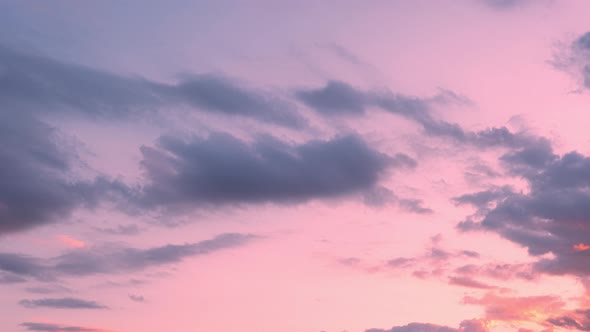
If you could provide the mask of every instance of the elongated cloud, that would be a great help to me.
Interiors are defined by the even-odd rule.
[[[63,112],[91,118],[123,118],[155,111],[164,106],[187,105],[199,110],[246,117],[290,127],[301,127],[306,123],[297,113],[291,104],[273,95],[246,87],[227,77],[206,74],[186,76],[176,84],[170,84],[153,81],[144,78],[121,75],[93,68],[61,62],[39,54],[22,53],[0,45],[0,105],[0,113],[11,113],[16,109],[32,113]]]
[[[400,154],[389,156],[373,150],[359,137],[351,135],[324,141],[315,140],[297,146],[269,137],[260,138],[252,143],[247,143],[227,134],[213,134],[206,138],[196,138],[188,142],[170,137],[161,137],[158,148],[142,147],[144,165],[149,183],[145,188],[143,202],[146,206],[185,205],[197,206],[207,204],[274,202],[299,202],[317,198],[339,197],[371,190],[377,185],[380,178],[389,167],[415,167],[415,161],[406,155]]]
[[[432,114],[432,107],[437,104],[456,103],[462,104],[469,103],[467,99],[447,90],[432,98],[422,98],[386,92],[363,91],[345,82],[337,81],[328,81],[325,86],[318,88],[304,89],[298,90],[295,94],[299,100],[319,113],[329,116],[360,116],[365,114],[368,108],[374,107],[410,120],[421,126],[427,135],[449,139],[462,144],[466,144],[482,148],[501,147],[512,149],[539,149],[538,145],[545,146],[549,144],[546,139],[519,132],[513,132],[505,127],[491,127],[483,130],[475,131],[466,130],[458,124],[436,119]]]
[[[69,298],[49,298],[29,300],[28,299],[22,300],[18,303],[27,308],[37,308],[44,307],[60,309],[107,309],[108,307],[94,301],[67,297]]]
[[[30,322],[25,322],[19,325],[23,326],[27,331],[42,332],[108,332],[107,330],[77,326],[66,325],[46,323]]]
[[[210,254],[220,250],[242,246],[258,238],[254,235],[233,233],[226,233],[204,241],[179,245],[169,245],[145,249],[140,249],[129,247],[91,248],[77,249],[49,259],[44,259],[9,253],[0,253],[0,271],[4,271],[12,275],[44,281],[51,280],[61,276],[86,276],[100,274],[114,274],[123,272],[140,271],[151,267],[180,262],[186,258]]]

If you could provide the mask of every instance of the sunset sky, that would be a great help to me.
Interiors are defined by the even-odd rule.
[[[191,0],[0,1],[0,332],[525,332],[590,331],[590,1],[585,0],[197,1]]]

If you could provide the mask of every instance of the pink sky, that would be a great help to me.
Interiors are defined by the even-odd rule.
[[[421,332],[586,331],[590,329],[590,140],[587,121],[590,102],[590,3],[584,0],[332,1],[135,1],[7,1],[0,4],[0,296],[0,331],[77,332],[243,331],[248,332]]]

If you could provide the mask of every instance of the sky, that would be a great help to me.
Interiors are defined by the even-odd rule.
[[[10,332],[158,332],[162,331],[249,332],[549,332],[590,330],[590,121],[590,2],[582,0],[201,1],[174,0],[78,1],[0,0],[0,330]]]

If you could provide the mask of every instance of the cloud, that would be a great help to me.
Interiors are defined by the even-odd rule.
[[[70,298],[47,298],[31,300],[25,299],[18,303],[27,308],[35,308],[44,307],[60,309],[107,309],[107,307],[94,301],[82,300],[84,299]]]
[[[480,265],[470,264],[463,265],[455,269],[454,272],[465,277],[471,278],[477,276],[499,280],[505,281],[512,280],[516,278],[530,281],[536,279],[537,276],[533,270],[533,266],[530,264],[505,264],[489,263]]]
[[[136,235],[142,232],[142,229],[138,226],[134,224],[130,224],[126,225],[118,225],[115,227],[111,228],[107,228],[93,227],[93,230],[100,233],[108,235]]]
[[[530,4],[532,2],[529,0],[477,0],[484,4],[492,8],[500,10],[507,10],[526,5]]]
[[[185,105],[198,110],[252,118],[258,120],[300,129],[306,123],[289,103],[269,93],[249,88],[235,80],[217,75],[200,75],[186,76],[177,82],[170,84],[151,81],[143,78],[120,75],[79,65],[64,63],[39,54],[23,53],[0,45],[0,179],[0,234],[23,231],[38,226],[66,219],[76,210],[82,208],[93,208],[105,202],[114,202],[122,205],[135,195],[133,189],[120,182],[101,176],[88,180],[77,179],[74,170],[82,164],[69,142],[63,138],[59,130],[45,123],[54,116],[79,117],[92,120],[99,119],[120,120],[147,114],[170,106]],[[134,230],[121,228],[112,232],[133,232]]]
[[[73,326],[57,324],[43,323],[29,322],[25,322],[19,325],[23,326],[27,331],[44,332],[107,332],[106,330],[100,329],[83,327],[77,326]]]
[[[402,326],[395,326],[388,330],[384,329],[369,329],[364,332],[486,332],[489,330],[485,325],[485,321],[475,320],[465,320],[461,322],[459,328],[453,328],[434,324],[426,323],[412,323]]]
[[[70,293],[73,291],[68,288],[60,285],[46,285],[48,286],[43,286],[29,287],[25,289],[27,292],[35,294],[45,294],[66,293]]]
[[[579,309],[570,311],[565,314],[560,316],[552,317],[548,318],[547,321],[551,325],[563,328],[567,328],[569,330],[574,329],[582,331],[590,331],[590,309]]]
[[[465,195],[454,200],[474,204],[478,210],[475,217],[458,224],[458,228],[465,231],[474,230],[483,230],[495,232],[507,239],[526,247],[531,255],[540,256],[549,253],[553,254],[553,258],[541,258],[534,266],[535,271],[552,274],[571,274],[585,277],[590,271],[590,252],[578,249],[586,246],[590,235],[590,194],[587,190],[590,186],[590,158],[577,152],[570,152],[563,155],[544,158],[520,159],[528,168],[519,174],[527,182],[530,188],[528,192],[514,192],[507,190],[492,189],[488,191]]]
[[[368,99],[365,94],[357,90],[349,84],[339,81],[329,81],[324,87],[317,89],[307,89],[296,92],[296,96],[304,103],[308,106],[313,108],[323,114],[363,114],[368,103]]]
[[[62,145],[53,128],[25,114],[6,114],[0,112],[0,234],[19,231],[65,218],[75,209],[83,206],[92,208],[104,200],[108,200],[124,192],[125,188],[119,183],[100,176],[90,181],[68,179],[68,173],[72,164],[76,161],[75,157]]]
[[[449,278],[449,284],[454,285],[470,288],[481,289],[492,289],[496,287],[494,286],[489,285],[468,277],[454,276],[450,277]]]
[[[539,296],[509,297],[499,296],[493,293],[489,293],[478,299],[467,295],[463,300],[465,304],[480,305],[484,307],[485,313],[485,319],[490,320],[496,320],[508,322],[515,322],[524,321],[542,323],[546,319],[562,309],[565,304],[558,296]]]
[[[397,195],[389,189],[382,186],[378,186],[364,192],[363,197],[364,203],[370,206],[381,207],[391,204],[396,205],[402,210],[413,213],[420,214],[430,214],[434,212],[432,209],[424,206],[424,202],[419,199],[405,198]]]
[[[75,248],[82,248],[88,245],[83,241],[72,237],[67,235],[57,235],[57,239],[66,246],[68,247]]]
[[[590,89],[590,31],[584,33],[567,43],[563,43],[554,54],[553,58],[550,62],[556,69],[564,72],[570,75],[577,81],[583,89]]]
[[[204,74],[189,76],[177,84],[170,86],[164,86],[160,84],[156,90],[178,101],[198,108],[230,115],[236,115],[253,118],[258,120],[290,127],[299,128],[305,126],[306,122],[297,112],[293,105],[270,94],[249,89],[228,78],[219,75]]]
[[[464,261],[464,259],[478,259],[480,255],[476,252],[467,250],[449,252],[440,247],[441,235],[432,237],[431,242],[432,246],[426,249],[426,252],[422,255],[410,258],[406,257],[399,257],[392,259],[387,262],[385,267],[396,269],[414,269],[413,275],[421,279],[429,277],[439,277],[447,272],[447,270],[452,262],[457,259]],[[454,276],[449,278],[449,283],[459,285],[463,281],[464,287],[468,280],[462,276]]]
[[[25,277],[33,277],[41,281],[52,280],[48,270],[44,265],[42,259],[25,255],[10,253],[0,253],[0,270],[16,276]]]
[[[188,206],[192,207],[215,204],[261,203],[265,202],[282,203],[304,202],[312,199],[333,198],[366,192],[373,189],[388,168],[405,168],[415,166],[415,161],[404,154],[389,156],[374,150],[359,137],[354,135],[338,137],[328,140],[314,140],[299,145],[283,142],[271,137],[260,137],[250,144],[228,134],[214,133],[205,138],[195,138],[185,141],[170,137],[162,137],[157,147],[142,147],[143,165],[146,171],[148,184],[144,188],[143,198],[140,203],[147,207],[169,206]]]
[[[139,271],[150,267],[180,262],[186,258],[209,254],[220,250],[244,245],[260,237],[254,235],[233,233],[225,233],[208,240],[180,245],[169,245],[145,249],[130,248],[126,247],[113,249],[105,248],[95,248],[85,251],[75,250],[54,258],[52,269],[59,274],[81,276],[96,274],[104,274],[131,271]]]
[[[501,187],[491,187],[490,189],[473,193],[466,194],[456,197],[452,199],[456,204],[461,205],[470,205],[474,206],[478,208],[483,208],[487,207],[491,203],[498,201],[510,195],[515,191],[509,186],[503,186]]]
[[[110,274],[143,270],[152,267],[180,262],[186,258],[210,254],[220,250],[242,246],[260,237],[248,234],[230,233],[225,233],[207,240],[179,245],[169,245],[144,249],[140,249],[129,247],[89,247],[73,250],[49,259],[44,259],[10,253],[0,253],[0,271],[9,272],[16,276],[36,279],[42,281],[54,280],[60,276],[86,276],[100,274]]]
[[[395,326],[388,330],[380,329],[369,329],[364,332],[457,332],[458,330],[454,328],[432,324],[424,323],[411,323],[404,326]]]
[[[22,283],[27,281],[27,279],[21,276],[11,273],[0,273],[0,284],[9,284]]]
[[[294,95],[304,104],[322,114],[330,116],[341,115],[361,115],[365,114],[366,110],[371,107],[378,107],[388,112],[400,115],[407,118],[420,122],[429,117],[430,102],[425,99],[387,92],[368,92],[362,91],[345,82],[335,80],[326,82],[325,86],[319,88],[299,89]]]
[[[546,146],[549,142],[545,139],[522,132],[512,132],[506,127],[492,127],[477,131],[466,130],[457,124],[435,119],[432,114],[433,106],[439,104],[445,105],[450,103],[461,104],[471,104],[468,99],[451,91],[443,90],[436,96],[428,98],[422,98],[393,93],[388,91],[363,91],[345,82],[337,81],[328,81],[325,86],[317,88],[299,89],[295,94],[296,98],[310,108],[321,114],[328,116],[363,116],[369,108],[377,108],[390,113],[398,115],[421,126],[426,134],[433,137],[438,137],[452,140],[461,144],[466,144],[481,148],[505,147],[511,149],[533,149],[540,145]]]
[[[135,302],[137,302],[141,303],[145,302],[145,301],[144,297],[140,295],[128,294],[129,299]]]
[[[64,63],[39,54],[29,54],[16,51],[0,45],[0,105],[6,110],[15,108],[35,113],[52,111],[68,113],[91,118],[126,118],[155,111],[166,106],[187,105],[199,110],[229,115],[235,115],[286,126],[299,128],[305,125],[305,120],[299,115],[291,104],[269,93],[254,90],[224,76],[208,74],[194,75],[186,75],[179,81],[171,84],[152,81],[145,78],[121,75],[79,65]]]

